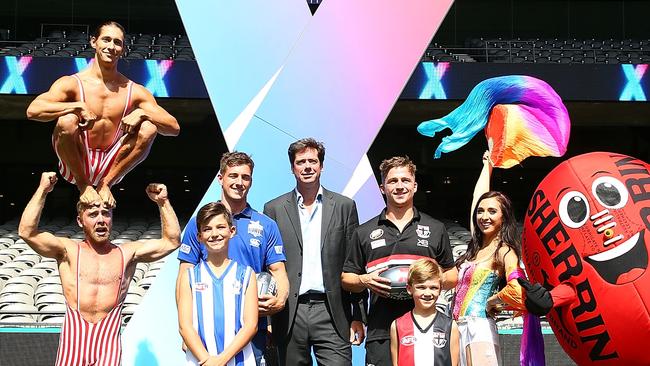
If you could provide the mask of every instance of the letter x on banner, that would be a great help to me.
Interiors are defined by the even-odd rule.
[[[324,0],[312,17],[306,0],[242,1],[213,1],[177,0],[177,5],[198,62],[200,70],[229,149],[248,152],[255,161],[254,182],[249,198],[250,205],[260,210],[265,202],[295,187],[287,154],[289,144],[302,137],[312,137],[324,142],[326,149],[322,182],[325,187],[356,199],[361,222],[377,214],[384,205],[366,153],[451,5],[454,0],[357,0]],[[124,332],[124,365],[176,365],[182,362],[181,341],[178,335],[174,288],[178,264],[173,256],[162,270]],[[199,205],[220,198],[220,188],[216,177]],[[220,157],[214,156],[214,163],[216,167]]]
[[[427,78],[425,86],[422,90],[419,97],[421,99],[448,99],[443,85],[441,81],[442,78],[445,74],[449,66],[449,62],[441,62],[437,63],[429,62],[423,62],[422,64]]]
[[[5,59],[6,66],[9,74],[5,81],[0,87],[0,93],[26,94],[26,86],[23,77],[23,73],[30,63],[33,57],[29,56],[20,57],[10,56],[6,56]]]
[[[648,65],[646,64],[633,65],[629,64],[624,64],[622,68],[627,81],[623,90],[621,93],[619,100],[624,101],[647,101],[644,90],[641,84],[641,80],[646,72]]]

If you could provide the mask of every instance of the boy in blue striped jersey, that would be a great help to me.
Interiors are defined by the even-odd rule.
[[[258,308],[257,303],[257,288],[255,274],[251,268],[228,258],[228,242],[235,234],[232,216],[223,203],[213,202],[202,207],[197,214],[197,237],[207,250],[207,258],[202,260],[194,267],[180,273],[177,302],[180,333],[188,350],[186,354],[187,365],[200,365],[204,366],[223,365],[242,366],[255,365],[255,360],[250,342],[257,331]]]

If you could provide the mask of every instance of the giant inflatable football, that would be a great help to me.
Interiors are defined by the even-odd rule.
[[[558,165],[538,186],[527,209],[524,226],[523,243],[523,257],[531,282],[541,283],[554,294],[554,306],[547,316],[557,338],[568,355],[579,365],[650,365],[650,274],[648,270],[648,247],[650,243],[650,164],[628,156],[613,153],[595,152],[574,157]]]

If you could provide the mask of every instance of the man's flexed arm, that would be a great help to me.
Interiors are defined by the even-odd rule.
[[[156,126],[159,134],[167,136],[175,136],[179,134],[180,128],[176,118],[169,114],[165,109],[158,105],[154,97],[147,89],[140,85],[136,84],[133,88],[135,109],[122,119],[122,129],[127,133],[135,132],[142,121],[148,120]]]
[[[82,123],[92,122],[96,120],[97,116],[90,110],[84,102],[76,101],[72,101],[74,98],[74,92],[77,87],[77,83],[74,77],[70,76],[64,76],[55,81],[48,91],[40,95],[29,104],[26,113],[28,119],[43,122],[48,122],[64,115],[73,113],[77,115]]]
[[[153,183],[148,185],[146,191],[149,198],[157,204],[159,209],[161,218],[162,238],[129,243],[124,245],[133,250],[134,260],[138,262],[151,262],[162,258],[178,248],[180,244],[180,237],[181,231],[178,219],[170,202],[168,196],[167,187],[163,184]]]
[[[56,173],[51,172],[42,173],[38,188],[24,210],[19,225],[19,235],[34,251],[43,256],[58,259],[62,258],[65,251],[64,239],[56,237],[50,233],[46,232],[40,232],[38,227],[47,194],[52,191],[57,181]]]

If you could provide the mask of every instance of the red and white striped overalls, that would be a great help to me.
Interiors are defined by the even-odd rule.
[[[121,247],[117,247],[120,251],[122,267],[122,272],[115,304],[112,310],[101,320],[96,323],[89,323],[83,318],[79,309],[79,275],[81,246],[78,245],[76,278],[77,284],[77,307],[73,308],[66,302],[66,312],[64,322],[61,331],[57,355],[56,366],[108,366],[121,365],[122,350],[121,345],[120,331],[122,320],[122,284],[124,280],[124,257]]]

